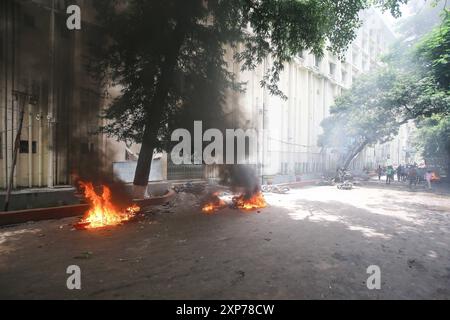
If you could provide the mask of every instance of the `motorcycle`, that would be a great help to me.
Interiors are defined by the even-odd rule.
[[[265,193],[272,193],[285,194],[290,191],[290,188],[286,186],[272,185],[265,185],[261,186],[261,191]]]
[[[353,185],[354,186],[352,182],[350,181],[344,181],[343,183],[339,183],[337,186],[338,189],[341,190],[349,190],[353,189]]]
[[[353,177],[351,173],[347,170],[343,169],[339,169],[338,172],[336,179],[335,177],[335,182],[337,182],[337,188],[341,190],[349,190],[353,189],[354,184],[353,183]]]

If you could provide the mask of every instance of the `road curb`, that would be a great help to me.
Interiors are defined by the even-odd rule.
[[[4,226],[24,223],[32,221],[50,220],[71,217],[81,216],[88,210],[89,206],[88,204],[76,204],[78,205],[73,205],[57,207],[43,208],[4,212],[0,212],[0,226]],[[158,197],[154,197],[146,199],[137,199],[133,201],[136,204],[141,207],[145,207],[164,204],[171,200],[175,195],[175,191],[169,190],[166,195]]]

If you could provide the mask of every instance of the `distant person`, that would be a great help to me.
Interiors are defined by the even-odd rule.
[[[402,178],[402,173],[403,169],[402,165],[399,165],[397,168],[396,172],[397,174],[397,180],[400,182]]]
[[[392,180],[393,182],[394,176],[395,171],[392,166],[388,166],[386,172],[386,184],[391,184]]]
[[[407,179],[407,167],[405,166],[403,166],[402,171],[402,180],[404,183]]]
[[[383,171],[381,167],[381,165],[379,165],[377,169],[377,171],[379,182],[381,179],[382,173]]]
[[[408,174],[409,185],[410,189],[413,185],[416,186],[417,184],[417,170],[415,166],[411,166],[409,169]]]
[[[429,191],[430,190],[432,189],[431,183],[433,176],[433,172],[431,170],[427,170],[427,172],[425,174],[425,179],[427,183]]]

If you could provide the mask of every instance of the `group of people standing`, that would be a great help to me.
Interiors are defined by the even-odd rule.
[[[395,169],[391,164],[384,168],[380,165],[377,170],[378,178],[380,181],[383,174],[386,173],[386,184],[391,184],[391,182],[395,181],[395,175],[397,175],[397,180],[400,182],[404,182],[408,181],[410,188],[417,185],[420,181],[422,175],[427,184],[429,189],[431,189],[431,185],[433,174],[431,170],[421,169],[418,168],[417,165],[400,165]]]

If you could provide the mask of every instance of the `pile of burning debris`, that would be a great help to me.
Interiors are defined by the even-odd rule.
[[[102,192],[98,194],[95,189],[92,183],[79,182],[82,188],[86,199],[90,205],[90,207],[81,220],[74,225],[75,229],[81,230],[96,229],[111,226],[116,226],[132,220],[136,218],[141,210],[141,208],[135,204],[129,206],[125,208],[115,205],[112,201],[112,196],[110,188],[105,185],[101,186]],[[247,212],[265,208],[267,204],[262,192],[258,190],[251,193],[245,192],[237,194],[226,191],[211,193],[204,201],[201,209],[203,213],[210,214],[226,208],[238,209]],[[192,203],[194,208],[196,206]]]
[[[90,204],[90,208],[79,222],[74,225],[75,228],[79,230],[100,228],[108,226],[114,226],[133,219],[140,210],[140,207],[134,204],[123,209],[120,208],[112,203],[112,196],[110,188],[106,185],[102,185],[102,191],[101,195],[97,194],[92,183],[79,182],[80,187],[83,189],[85,197]]]
[[[216,192],[211,194],[207,199],[202,207],[202,212],[209,214],[228,207],[245,211],[251,211],[267,207],[267,204],[260,186],[259,181],[254,168],[243,165],[234,165],[230,166],[223,166],[221,174],[222,180],[222,184],[230,186],[231,192]]]
[[[201,185],[188,184],[178,187],[177,193],[193,193],[210,194],[203,203],[202,212],[209,214],[225,208],[231,208],[246,211],[258,210],[267,206],[266,200],[254,174],[245,174],[249,170],[240,168],[239,170],[232,173],[231,177],[245,177],[240,181],[235,179],[231,179],[231,188],[232,192],[209,192]],[[90,182],[79,182],[79,186],[83,190],[84,196],[90,206],[88,210],[80,221],[73,226],[78,230],[95,229],[110,226],[116,226],[136,218],[141,209],[138,205],[134,204],[128,199],[125,201],[126,205],[120,205],[113,203],[111,189],[105,185],[101,186],[101,192],[96,192],[94,185]]]
[[[210,214],[225,208],[229,208],[238,209],[246,211],[250,211],[259,209],[267,207],[267,204],[263,195],[261,191],[257,191],[253,193],[244,193],[237,195],[232,194],[227,192],[216,192],[212,194],[202,207],[202,211],[205,213]]]

